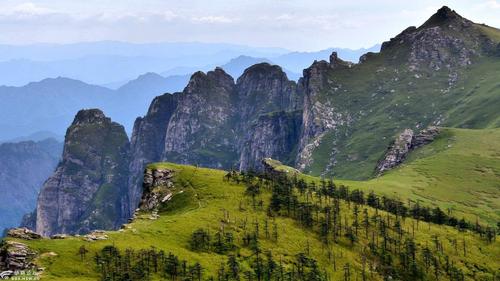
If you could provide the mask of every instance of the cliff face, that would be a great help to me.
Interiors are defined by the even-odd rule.
[[[127,189],[127,180],[129,160],[129,143],[123,127],[107,118],[100,110],[80,110],[66,133],[62,160],[54,173],[44,184],[39,195],[36,212],[36,232],[48,236],[59,233],[81,233],[88,232],[94,229],[113,229],[118,227],[130,216]]]
[[[251,168],[260,169],[262,157],[272,157],[290,164],[295,155],[295,149],[301,124],[300,119],[302,104],[302,96],[297,90],[296,83],[289,80],[280,67],[262,63],[248,68],[236,82],[219,67],[207,73],[198,72],[193,75],[183,92],[174,94],[166,94],[155,99],[152,103],[146,117],[136,119],[131,141],[131,154],[129,186],[130,209],[131,213],[138,205],[142,193],[143,171],[148,163],[166,161],[188,164],[196,164],[207,167],[230,169],[239,167],[243,169]],[[266,147],[259,146],[266,142]]]
[[[152,102],[147,114],[144,118],[137,118],[134,125],[133,134],[131,138],[131,159],[129,167],[129,188],[130,212],[133,213],[139,202],[142,195],[142,190],[141,186],[143,179],[143,173],[147,164],[160,161],[164,148],[165,136],[169,122],[177,106],[180,93],[174,94],[165,94],[155,98]]]
[[[302,111],[287,112],[281,111],[259,116],[257,121],[253,124],[247,134],[245,143],[243,144],[240,159],[240,170],[247,170],[264,171],[263,159],[268,158],[279,159],[284,163],[288,165],[293,165],[297,146],[300,134]]]
[[[218,168],[229,167],[234,163],[237,148],[234,142],[235,134],[233,127],[235,107],[233,106],[235,98],[234,81],[232,77],[226,74],[222,69],[218,68],[207,73],[197,72],[191,78],[188,85],[180,96],[177,107],[171,118],[167,128],[164,146],[163,160],[188,164],[197,164],[205,166]]]
[[[302,109],[302,100],[301,95],[297,91],[296,82],[288,80],[287,76],[279,66],[273,65],[266,63],[260,63],[252,66],[245,70],[242,76],[238,78],[236,88],[238,101],[237,105],[239,118],[243,126],[249,125],[252,120],[263,114],[276,111],[292,111]]]
[[[302,130],[299,143],[299,149],[296,161],[296,166],[300,169],[304,169],[312,163],[312,153],[320,144],[325,132],[335,129],[339,123],[345,123],[349,121],[349,114],[339,108],[343,105],[336,105],[330,100],[325,99],[321,96],[325,88],[333,88],[335,92],[343,86],[337,85],[330,78],[330,74],[350,68],[351,64],[338,58],[337,53],[333,52],[330,58],[329,62],[323,61],[313,63],[312,66],[304,70],[303,77],[299,82],[299,90],[304,93],[304,106],[302,120]]]
[[[132,189],[139,190],[144,164],[161,160],[187,164],[197,164],[208,167],[229,169],[237,167],[254,166],[248,160],[260,164],[260,160],[252,159],[258,155],[249,156],[248,146],[255,142],[270,140],[271,136],[260,136],[259,122],[270,123],[259,117],[274,112],[294,112],[302,108],[302,97],[297,90],[295,82],[289,80],[280,67],[262,63],[248,68],[235,84],[232,78],[219,68],[207,73],[197,72],[191,78],[189,83],[182,93],[175,94],[175,98],[167,95],[154,101],[151,108],[159,108],[154,111],[150,110],[146,116],[137,120],[132,139],[132,160],[131,168],[132,174],[137,176],[131,180]],[[280,129],[285,131],[274,136],[274,142],[290,142],[289,134],[295,134],[300,128],[295,121],[298,116],[293,117],[282,115],[272,129],[275,133]],[[287,125],[293,125],[293,128],[280,127],[286,118],[290,119]],[[273,153],[264,156],[285,156],[285,153]],[[289,151],[284,160],[294,151]],[[275,148],[276,152],[284,148]],[[161,115],[161,119],[154,117]],[[281,140],[282,136],[288,139]],[[163,107],[157,106],[164,103]],[[161,159],[157,158],[161,153]]]
[[[8,143],[0,144],[0,190],[2,194],[0,197],[0,232],[5,228],[12,227],[19,225],[24,214],[31,211],[35,208],[37,195],[43,182],[50,176],[57,164],[62,150],[62,143],[56,141],[52,139],[48,139],[38,142],[28,141],[16,143]]]

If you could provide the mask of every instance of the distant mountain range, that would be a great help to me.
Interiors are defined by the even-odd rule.
[[[264,48],[227,44],[197,43],[161,43],[139,44],[109,41],[84,43],[61,45],[51,44],[39,44],[22,46],[8,45],[0,45],[0,85],[21,86],[33,81],[38,81],[46,78],[65,77],[83,81],[87,83],[117,88],[133,78],[148,72],[155,72],[166,76],[191,74],[198,70],[208,70],[221,65],[232,59],[242,55],[266,59],[274,62],[295,73],[301,73],[314,59],[326,59],[333,49],[335,49],[344,60],[357,61],[360,56],[368,51],[378,50],[380,46],[375,46],[369,49],[349,50],[351,49],[334,48],[317,52],[293,52],[280,48]]]

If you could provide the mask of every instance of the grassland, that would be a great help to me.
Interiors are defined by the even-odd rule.
[[[166,168],[175,170],[173,199],[161,210],[159,219],[151,220],[149,214],[143,213],[133,222],[120,231],[108,232],[109,240],[86,242],[80,237],[57,240],[44,239],[24,242],[41,254],[36,263],[45,268],[41,280],[95,280],[99,278],[92,256],[106,245],[114,245],[119,248],[146,249],[152,247],[173,253],[191,262],[199,261],[205,270],[204,276],[215,275],[220,264],[226,262],[227,257],[211,252],[197,252],[190,250],[189,243],[190,236],[197,228],[206,228],[215,233],[223,224],[226,230],[234,232],[238,248],[236,251],[241,263],[242,270],[248,269],[251,251],[241,245],[241,239],[244,232],[244,220],[250,225],[254,222],[264,223],[267,218],[266,209],[253,209],[249,198],[244,196],[245,186],[224,180],[225,171],[208,169],[164,163],[156,163],[149,168]],[[360,279],[361,263],[360,253],[366,250],[369,238],[359,234],[358,242],[352,246],[344,237],[337,243],[332,243],[327,246],[320,240],[317,232],[303,227],[296,220],[278,216],[273,219],[277,226],[279,237],[277,242],[261,236],[260,243],[263,251],[271,250],[276,259],[283,259],[288,266],[299,252],[305,252],[309,249],[310,253],[327,272],[333,280],[340,280],[343,276],[342,266],[348,262],[352,268],[352,280]],[[428,246],[435,237],[439,237],[446,255],[450,257],[450,261],[466,273],[466,280],[480,280],[489,276],[487,272],[498,270],[497,262],[500,258],[500,241],[489,243],[470,232],[460,232],[453,228],[420,222],[414,238],[418,247]],[[427,173],[436,167],[425,163],[426,159],[438,157],[442,153],[453,155],[454,148],[460,149],[460,141],[456,141],[449,146],[449,137],[458,140],[473,138],[468,130],[459,130],[452,132],[431,147],[417,152],[426,157],[413,160],[405,166],[379,179],[367,183],[349,182],[357,187],[369,187],[386,186],[384,192],[390,192],[403,185],[401,181],[411,179],[415,185],[421,185],[424,175],[419,176],[420,170],[428,166]],[[81,260],[77,250],[83,245],[90,251],[85,259]],[[269,190],[263,190],[261,197],[267,207],[271,195]],[[340,207],[347,216],[352,217],[351,205],[344,203]],[[405,219],[402,227],[409,232],[410,227],[415,225],[414,219]],[[458,241],[467,243],[467,252],[466,256],[456,247]],[[333,270],[332,260],[328,258],[328,252],[332,252],[338,268]],[[410,189],[399,196],[417,196]],[[381,280],[380,276],[373,272],[369,280]],[[433,172],[439,175],[447,175],[446,170]],[[375,213],[374,209],[365,206],[371,216]],[[422,185],[428,194],[432,194],[432,185],[428,190]],[[382,185],[383,181],[394,184],[392,186]],[[482,156],[491,157],[487,149]],[[428,184],[437,181],[430,177]],[[304,176],[310,180],[319,180],[309,176]],[[467,150],[458,155],[467,155]],[[229,219],[225,217],[224,213],[229,213]],[[380,212],[382,216],[388,216],[384,212]],[[492,134],[500,133],[493,129]],[[288,169],[285,165],[279,169]],[[454,186],[453,182],[448,186]]]
[[[381,177],[365,181],[339,181],[347,185],[364,190],[371,190],[404,200],[411,199],[429,206],[439,206],[444,209],[450,209],[454,215],[460,218],[464,217],[474,222],[477,216],[481,221],[494,224],[500,220],[500,129],[486,129],[482,130],[462,129],[443,129],[443,133],[436,141],[413,152],[403,165]]]

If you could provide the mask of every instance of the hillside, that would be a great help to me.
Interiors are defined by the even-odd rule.
[[[443,7],[425,23],[419,27],[410,27],[382,45],[381,53],[368,53],[362,58],[360,63],[349,67],[336,67],[324,62],[315,63],[307,71],[304,81],[306,89],[306,101],[304,113],[302,145],[299,154],[297,166],[314,175],[324,175],[352,179],[366,179],[373,176],[373,168],[395,135],[406,128],[418,129],[433,125],[464,128],[494,128],[499,126],[497,107],[500,102],[498,75],[500,67],[500,57],[498,51],[498,38],[500,31],[494,28],[476,24],[462,17],[448,7]]]
[[[471,221],[478,220],[492,224],[496,224],[500,219],[500,155],[500,129],[470,129],[442,128],[439,136],[435,141],[412,152],[403,164],[381,176],[365,181],[335,180],[339,183],[368,192],[374,190],[377,194],[400,198],[404,201],[408,200],[429,206],[437,206],[452,213],[456,217],[464,217]],[[291,167],[275,164],[276,169],[287,170],[294,174],[299,172]],[[314,179],[314,177],[304,176],[309,179]]]
[[[371,190],[391,196],[397,196],[403,199],[409,198],[420,202],[425,205],[432,205],[439,206],[444,209],[450,209],[454,215],[460,217],[464,216],[471,221],[475,220],[477,216],[481,220],[493,223],[500,221],[500,141],[500,129],[473,130],[469,129],[445,129],[436,141],[413,152],[402,166],[389,172],[383,176],[363,182],[346,181],[347,185],[365,190]]]
[[[104,239],[87,241],[82,237],[22,241],[40,254],[36,263],[45,268],[41,280],[95,280],[116,273],[116,281],[128,274],[132,280],[148,280],[145,259],[158,259],[158,268],[165,273],[154,273],[154,266],[149,267],[151,280],[158,280],[173,275],[182,276],[182,260],[187,260],[187,280],[198,280],[200,265],[202,280],[209,280],[208,276],[231,276],[236,273],[243,279],[261,274],[279,281],[282,273],[292,280],[326,280],[325,274],[332,280],[363,280],[381,280],[385,278],[416,280],[421,276],[427,280],[441,280],[446,277],[455,280],[489,280],[498,269],[495,261],[500,257],[500,241],[489,241],[486,234],[480,237],[471,223],[466,230],[405,218],[383,211],[384,207],[370,207],[369,199],[360,205],[360,197],[352,188],[348,191],[338,184],[324,192],[308,183],[302,193],[300,181],[287,181],[276,175],[268,175],[269,181],[222,171],[159,162],[147,167],[152,178],[143,203],[143,209],[132,222],[119,231],[95,235]],[[154,195],[162,190],[171,193],[165,203],[151,205]],[[433,211],[432,220],[448,220],[447,216]],[[204,245],[204,235],[212,236],[213,246]],[[123,260],[117,256],[114,248],[103,248],[112,245],[128,258]],[[180,267],[176,274],[171,272],[170,261]],[[282,187],[294,185],[292,197]],[[288,212],[286,198],[296,198]],[[102,267],[96,266],[94,257],[98,252]],[[144,207],[145,198],[150,198],[150,211]],[[122,266],[115,267],[115,262],[126,262]],[[224,239],[217,242],[219,233]]]

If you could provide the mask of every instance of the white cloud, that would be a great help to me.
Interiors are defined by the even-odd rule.
[[[202,16],[198,17],[194,17],[191,19],[195,22],[206,23],[230,23],[234,22],[234,19],[228,17],[222,16]]]
[[[9,10],[6,10],[11,14],[36,15],[43,15],[55,13],[55,11],[51,9],[39,6],[34,3],[30,2],[26,2],[28,3],[23,3],[19,5],[13,7]]]

